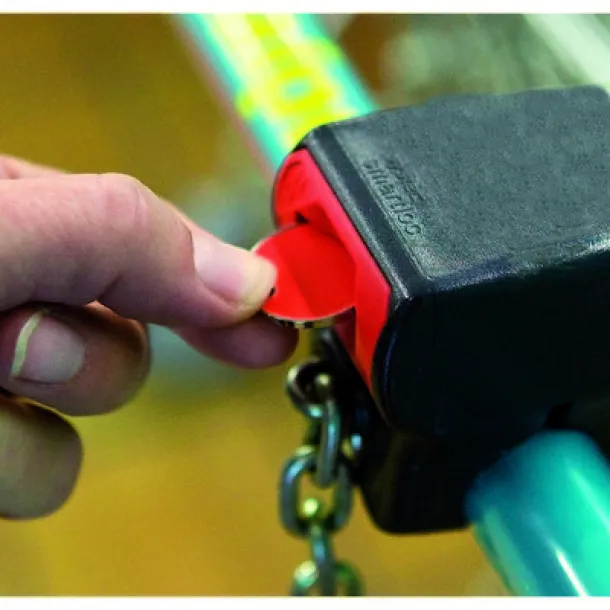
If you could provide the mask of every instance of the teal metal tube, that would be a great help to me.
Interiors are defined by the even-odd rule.
[[[477,480],[468,500],[468,514],[474,526],[475,535],[510,592],[519,595],[552,596],[610,596],[610,472],[606,458],[589,438],[577,432],[554,432],[539,435],[511,452]]]

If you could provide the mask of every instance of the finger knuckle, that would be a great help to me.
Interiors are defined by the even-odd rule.
[[[15,177],[14,160],[11,156],[5,155],[0,154],[0,179],[10,179]]]
[[[150,218],[150,191],[137,179],[128,175],[116,173],[107,173],[98,176],[98,190],[101,201],[100,210],[104,217],[103,221],[105,225],[114,228],[118,234],[132,240],[146,232]]]

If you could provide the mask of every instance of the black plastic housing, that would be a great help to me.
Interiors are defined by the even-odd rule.
[[[610,102],[607,92],[594,86],[561,90],[542,90],[506,95],[457,96],[433,101],[421,106],[389,110],[316,128],[299,145],[310,152],[391,287],[392,301],[386,324],[377,345],[372,373],[374,401],[380,417],[370,419],[367,435],[373,446],[363,459],[359,482],[373,518],[379,527],[390,532],[425,532],[464,526],[463,501],[473,477],[509,449],[544,428],[555,414],[569,415],[573,405],[602,404],[610,392]],[[323,348],[334,350],[332,334],[326,333]]]

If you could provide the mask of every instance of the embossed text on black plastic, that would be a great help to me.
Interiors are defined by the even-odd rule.
[[[392,159],[374,159],[365,161],[363,165],[367,177],[379,198],[381,204],[388,215],[396,224],[399,229],[409,236],[415,236],[421,234],[423,228],[417,218],[418,206],[424,204],[423,198],[411,182],[406,178],[400,165]]]

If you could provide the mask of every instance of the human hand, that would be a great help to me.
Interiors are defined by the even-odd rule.
[[[269,263],[248,252],[226,244],[202,230],[136,180],[122,175],[73,175],[8,157],[0,157],[0,385],[8,394],[0,397],[0,516],[23,519],[45,515],[55,510],[68,498],[77,478],[82,457],[82,446],[75,429],[57,413],[73,416],[108,413],[128,401],[142,384],[150,367],[146,322],[168,326],[200,352],[242,367],[265,367],[280,363],[294,351],[296,335],[256,315],[275,282],[275,270]],[[44,409],[10,398],[10,394],[26,397],[55,410]]]

